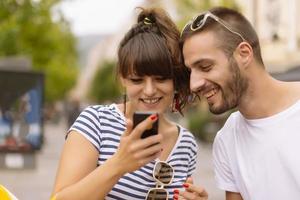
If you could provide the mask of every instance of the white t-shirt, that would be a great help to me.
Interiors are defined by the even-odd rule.
[[[213,147],[213,156],[216,180],[219,188],[226,191],[237,192],[241,194],[244,200],[300,200],[300,100],[287,109],[273,116],[261,119],[252,120],[248,120],[243,117],[240,112],[236,112],[231,115],[224,126],[218,133],[215,139]]]

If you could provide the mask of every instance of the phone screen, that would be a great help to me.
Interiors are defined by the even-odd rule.
[[[133,116],[133,128],[135,128],[139,123],[143,121],[148,117],[153,114],[157,114],[158,113],[148,112],[135,112]],[[157,119],[152,126],[152,128],[144,131],[141,136],[142,139],[154,135],[158,134],[158,119]]]

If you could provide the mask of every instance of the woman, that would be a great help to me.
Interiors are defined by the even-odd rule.
[[[189,94],[189,75],[182,63],[179,45],[179,31],[169,17],[162,9],[142,9],[138,17],[137,23],[128,32],[120,43],[118,53],[118,65],[117,72],[128,98],[127,102],[123,104],[100,105],[87,107],[80,115],[68,132],[57,174],[53,195],[57,200],[62,199],[124,199],[128,200],[141,199],[173,199],[175,188],[176,193],[183,188],[183,184],[192,174],[195,169],[196,163],[197,146],[193,135],[182,127],[168,120],[165,114],[171,107],[181,112]],[[150,111],[158,113],[152,115],[133,129],[131,120],[134,111]],[[150,127],[157,119],[159,123],[158,134],[141,140],[141,133]]]

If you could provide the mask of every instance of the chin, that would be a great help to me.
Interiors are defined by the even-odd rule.
[[[237,103],[231,104],[227,103],[229,104],[224,103],[226,104],[222,104],[218,106],[210,105],[209,104],[209,109],[211,113],[216,114],[222,114],[228,111],[237,107]]]
[[[211,108],[209,109],[211,113],[216,114],[216,115],[225,113],[227,110],[226,108],[226,110],[222,109],[213,109]]]
[[[224,105],[214,106],[216,105],[209,105],[209,109],[211,113],[216,114],[220,114],[224,113],[230,109],[226,106]]]

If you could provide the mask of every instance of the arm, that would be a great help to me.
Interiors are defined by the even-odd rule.
[[[243,200],[242,195],[241,197],[240,193],[238,193],[226,191],[226,200]]]
[[[89,196],[89,199],[95,198],[96,199],[103,199],[105,195],[109,191],[122,175],[123,173],[114,159],[107,160],[103,165],[97,167],[98,153],[94,146],[81,135],[74,131],[72,131],[69,135],[64,146],[60,161],[55,183],[53,194],[55,194],[57,200],[62,199],[85,199]]]
[[[83,136],[74,131],[72,131],[66,141],[63,151],[59,166],[53,193],[56,199],[57,200],[63,199],[66,200],[70,199],[74,200],[79,199],[104,199],[107,194],[124,174],[138,169],[147,163],[159,156],[161,147],[160,143],[162,139],[161,135],[152,136],[146,139],[140,139],[142,132],[150,126],[154,121],[149,118],[138,125],[135,129],[131,131],[132,123],[128,121],[126,130],[121,139],[120,144],[115,154],[103,164],[97,167],[98,156],[99,156],[98,152],[91,143],[86,140]]]
[[[230,148],[231,144],[224,141],[220,134],[220,132],[218,132],[218,133],[214,140],[213,147],[213,161],[215,176],[216,181],[217,185],[218,188],[224,191],[226,191],[226,200],[243,200],[239,192],[240,191],[238,187],[236,178],[233,173],[234,169],[232,167],[233,165],[229,161],[233,159],[228,156],[234,154],[234,151]]]

